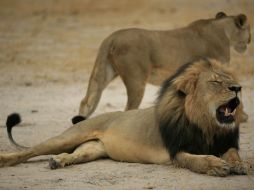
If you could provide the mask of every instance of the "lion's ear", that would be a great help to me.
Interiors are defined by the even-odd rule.
[[[237,16],[236,15],[235,22],[235,23],[238,28],[242,28],[246,22],[247,20],[247,19],[246,15],[242,14],[241,14]]]
[[[227,15],[223,12],[218,12],[215,17],[216,19],[220,19],[226,17]]]
[[[178,93],[185,95],[187,95],[193,93],[195,89],[197,81],[197,76],[193,75],[192,76],[186,77],[183,79],[176,80],[175,82]]]

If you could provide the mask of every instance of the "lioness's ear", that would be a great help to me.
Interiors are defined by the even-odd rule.
[[[235,19],[235,23],[238,28],[242,28],[245,23],[246,23],[247,19],[246,15],[242,14],[238,15]]]
[[[215,17],[216,19],[220,19],[226,17],[227,15],[223,12],[218,12]]]

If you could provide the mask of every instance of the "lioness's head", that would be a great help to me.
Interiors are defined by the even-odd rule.
[[[224,13],[222,12],[218,12],[215,17],[215,21],[223,25],[223,27],[225,30],[225,32],[230,42],[231,46],[233,46],[236,51],[240,53],[243,53],[247,48],[247,44],[249,44],[251,40],[250,25],[248,24],[246,15],[242,14],[240,14],[236,16],[228,16]]]
[[[239,125],[239,113],[241,112],[240,99],[241,87],[232,74],[232,73],[221,64],[214,60],[206,60],[204,59],[185,65],[173,76],[165,82],[161,90],[159,99],[158,108],[160,120],[164,120],[165,118],[170,117],[177,122],[181,122],[185,116],[191,124],[192,123],[205,130],[211,130],[221,129],[225,130],[232,129]]]

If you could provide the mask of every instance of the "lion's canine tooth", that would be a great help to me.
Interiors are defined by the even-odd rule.
[[[227,108],[226,109],[224,115],[227,116],[231,115],[230,114]]]
[[[234,109],[234,111],[230,114],[234,116],[236,112],[236,109]]]

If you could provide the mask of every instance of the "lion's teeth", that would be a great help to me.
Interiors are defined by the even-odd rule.
[[[234,110],[231,114],[233,117],[235,115],[236,111],[236,109],[234,109]]]
[[[236,110],[235,108],[233,112],[229,112],[232,110],[230,110],[227,108],[226,107],[224,114],[226,116],[230,116],[230,115],[234,116],[236,112]]]
[[[226,108],[225,112],[225,116],[229,116],[230,114],[227,108]]]

